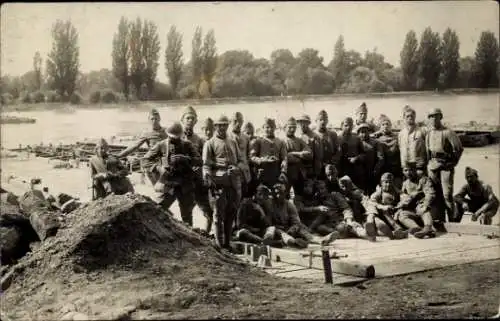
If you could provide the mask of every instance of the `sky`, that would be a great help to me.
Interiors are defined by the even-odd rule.
[[[493,31],[498,39],[499,29],[499,5],[494,1],[470,1],[318,2],[228,2],[125,3],[4,3],[1,7],[1,43],[0,70],[2,75],[20,75],[32,69],[34,53],[38,50],[45,59],[51,47],[51,26],[58,19],[70,19],[78,30],[80,51],[80,71],[85,72],[111,67],[111,57],[112,39],[121,16],[131,19],[138,17],[151,20],[157,24],[161,43],[160,64],[157,76],[160,81],[166,81],[164,58],[167,31],[174,24],[183,35],[184,61],[190,58],[191,40],[197,25],[201,26],[205,32],[214,29],[219,53],[229,50],[248,50],[257,58],[269,58],[272,51],[281,48],[288,48],[295,55],[306,47],[316,48],[324,59],[325,66],[332,59],[334,44],[339,35],[343,34],[346,48],[362,52],[375,48],[386,57],[386,61],[394,65],[399,65],[399,57],[406,33],[412,28],[419,36],[427,26],[441,33],[448,27],[455,29],[461,42],[460,51],[461,56],[473,55],[481,32],[486,30]]]

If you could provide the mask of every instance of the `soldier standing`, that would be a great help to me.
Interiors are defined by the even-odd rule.
[[[368,113],[367,106],[365,102],[363,102],[356,110],[355,114],[356,114],[355,126],[358,126],[362,124],[368,124],[369,128],[369,133],[372,134],[376,132],[377,132],[378,128],[376,126],[373,122],[374,121],[367,121]]]
[[[351,117],[347,117],[342,121],[341,126],[342,131],[339,137],[339,145],[340,151],[339,164],[341,176],[347,175],[353,181],[355,185],[364,190],[366,189],[366,177],[363,176],[362,168],[365,154],[362,141],[358,136],[352,133],[353,125],[353,120]]]
[[[454,131],[443,126],[442,121],[443,115],[441,109],[435,108],[429,112],[428,116],[430,129],[426,137],[426,146],[429,160],[428,165],[428,173],[429,177],[437,186],[441,186],[441,190],[446,206],[446,211],[450,222],[458,221],[455,215],[455,209],[453,195],[454,169],[461,157],[463,152],[463,147],[459,138]],[[443,217],[435,219],[445,222]]]
[[[382,169],[382,173],[389,173],[393,174],[394,178],[394,183],[397,189],[401,189],[403,178],[402,168],[399,145],[398,142],[398,136],[392,130],[392,124],[389,118],[385,115],[381,115],[379,119],[380,129],[378,133],[377,138],[378,142],[382,145],[384,153],[384,165]]]
[[[264,135],[253,141],[250,147],[250,160],[255,166],[257,170],[257,181],[271,188],[278,182],[278,180],[287,185],[287,179],[286,175],[288,166],[286,145],[283,141],[275,136],[276,124],[274,119],[266,118],[263,125]]]
[[[249,193],[248,185],[250,184],[251,176],[250,169],[248,163],[250,145],[250,140],[248,136],[241,131],[244,122],[243,115],[239,112],[235,112],[231,120],[232,124],[232,131],[228,135],[231,139],[235,140],[239,148],[243,162],[241,169],[243,175],[242,186],[242,197],[252,197]]]
[[[159,142],[167,138],[167,135],[164,128],[160,124],[161,117],[157,109],[152,109],[149,114],[149,119],[152,125],[152,129],[142,134],[139,141],[124,150],[116,156],[120,158],[125,157],[130,154],[137,150],[145,143],[150,150],[154,146]],[[141,161],[141,168],[142,172],[146,174],[153,185],[156,183],[159,178],[159,173],[157,167],[158,160],[152,159],[148,161],[143,158]]]
[[[209,117],[205,119],[201,127],[202,132],[204,133],[203,142],[205,142],[211,138],[213,137],[214,131],[214,125],[213,120]]]
[[[382,173],[381,171],[384,164],[384,153],[382,145],[375,139],[371,137],[369,133],[370,129],[369,125],[366,123],[361,123],[356,129],[357,134],[362,139],[363,146],[365,153],[364,166],[362,167],[364,175],[366,181],[365,192],[370,196],[375,190]]]
[[[209,233],[211,229],[213,218],[213,211],[210,205],[208,193],[208,189],[203,185],[202,172],[201,166],[195,166],[193,170],[195,174],[195,182],[194,195],[196,203],[203,213],[203,214],[206,219],[206,232]],[[194,132],[194,127],[197,122],[197,116],[196,112],[192,106],[188,106],[184,112],[181,119],[183,125],[184,131],[182,139],[190,141],[200,156],[201,156],[204,144],[204,140],[195,133]]]
[[[201,165],[201,161],[200,156],[191,142],[182,139],[183,131],[183,126],[178,122],[174,122],[167,130],[168,137],[157,144],[145,154],[143,158],[147,161],[151,161],[155,159],[160,159],[159,170],[160,176],[154,187],[155,191],[155,197],[158,204],[167,211],[174,201],[178,200],[181,217],[184,223],[192,227],[192,211],[195,205],[194,194],[194,187],[195,175],[192,167]]]
[[[312,154],[312,160],[304,164],[307,174],[307,178],[312,179],[318,179],[322,175],[323,159],[323,149],[321,140],[318,135],[311,130],[309,126],[311,122],[309,115],[302,115],[297,121],[301,127],[302,135],[299,137],[306,142],[311,150]]]
[[[236,142],[228,137],[227,133],[229,122],[228,117],[222,116],[214,123],[216,131],[215,136],[206,142],[203,148],[203,175],[204,181],[209,190],[211,202],[214,207],[216,245],[230,250],[230,242],[232,234],[233,225],[241,199],[241,171],[240,169],[243,164],[243,160]]]
[[[427,152],[425,142],[425,138],[427,134],[427,130],[425,127],[421,127],[416,124],[416,114],[415,110],[408,106],[405,106],[403,110],[403,116],[404,126],[398,134],[398,141],[400,152],[400,157],[401,165],[403,166],[408,163],[416,163],[417,176],[421,177],[426,174],[427,158]]]
[[[320,179],[323,179],[325,173],[324,171],[325,165],[329,164],[338,165],[339,147],[339,140],[336,132],[332,131],[327,128],[328,122],[328,115],[325,110],[321,110],[318,114],[316,119],[317,127],[315,134],[320,138],[320,144],[323,149],[322,156],[322,167],[321,172],[319,176]]]
[[[295,118],[291,117],[285,126],[286,133],[286,137],[285,141],[288,158],[288,163],[287,178],[288,178],[287,191],[288,195],[292,186],[296,196],[302,194],[305,178],[306,180],[306,174],[304,167],[304,162],[312,160],[312,154],[310,149],[306,142],[295,136],[297,125]]]

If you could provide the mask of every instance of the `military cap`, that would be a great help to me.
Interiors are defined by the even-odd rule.
[[[302,114],[298,119],[297,117],[297,122],[306,122],[311,123],[311,121],[310,116],[306,114]]]
[[[268,126],[276,128],[276,124],[274,119],[272,118],[265,118],[264,121],[264,125],[268,125]]]
[[[192,106],[187,106],[184,111],[182,115],[182,117],[187,116],[185,115],[191,114],[195,116],[196,117],[197,117],[197,113],[196,112]]]
[[[323,117],[324,119],[324,117],[328,117],[328,115],[326,111],[325,110],[321,110],[321,112],[320,110],[316,118],[317,119],[319,119]]]
[[[332,164],[327,164],[325,167],[325,173],[338,173],[336,166]]]
[[[96,146],[97,147],[102,147],[100,146],[108,147],[108,143],[107,142],[104,138],[100,138],[97,143]]]
[[[394,175],[391,173],[388,172],[384,173],[381,177],[381,181],[393,181],[394,179]]]
[[[410,112],[414,114],[416,114],[416,111],[408,105],[405,105],[403,108],[403,115],[408,112]]]
[[[284,192],[286,189],[286,185],[285,187],[286,183],[284,182],[277,182],[279,183],[275,183],[273,187],[274,190],[278,190],[282,192]]]
[[[405,163],[403,168],[412,169],[416,169],[417,167],[417,163],[413,161],[409,161],[405,162]]]
[[[435,108],[431,109],[428,113],[428,118],[435,115],[441,115],[441,116],[443,115],[441,109],[437,108]]]
[[[381,124],[386,121],[388,121],[391,125],[392,123],[389,117],[384,114],[381,114],[378,119],[378,123]]]
[[[206,118],[202,124],[202,128],[212,128],[214,125],[214,121],[209,117],[207,118]]]
[[[229,120],[226,115],[221,115],[214,123],[214,125],[227,124],[229,124]]]
[[[470,167],[466,167],[465,170],[465,174],[466,176],[475,175],[477,177],[478,175],[478,171]]]
[[[348,123],[352,125],[353,125],[354,122],[352,118],[351,117],[347,117],[341,122],[341,126],[343,126],[344,123]]]
[[[183,133],[183,128],[180,122],[173,122],[169,127],[168,125],[166,132],[170,137],[177,138],[181,137]]]
[[[262,184],[261,183],[258,187],[257,185],[256,192],[259,193],[263,193],[268,194],[270,193],[270,189],[266,186]]]
[[[357,113],[362,112],[367,112],[367,106],[365,102],[364,102],[358,107],[357,107],[356,111]]]
[[[243,116],[241,112],[238,111],[236,112],[232,115],[231,119],[243,120]]]
[[[158,110],[156,108],[152,108],[149,113],[149,116],[157,115],[158,116],[160,115]]]
[[[252,123],[250,122],[248,122],[242,127],[246,130],[250,129],[254,130],[254,127]]]
[[[370,125],[369,127],[368,123],[362,123],[358,125],[355,130],[357,134],[358,133],[359,133],[361,129],[365,129],[370,130]]]
[[[295,118],[294,117],[290,117],[287,121],[286,125],[284,126],[291,126],[289,125],[293,126],[297,125],[297,122]]]

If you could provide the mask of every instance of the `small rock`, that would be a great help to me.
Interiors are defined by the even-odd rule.
[[[368,288],[366,286],[362,284],[358,284],[357,286],[356,284],[356,288],[363,290],[364,290]]]
[[[64,314],[67,314],[69,312],[73,312],[77,310],[76,307],[77,306],[73,303],[67,303],[61,308],[60,312]]]

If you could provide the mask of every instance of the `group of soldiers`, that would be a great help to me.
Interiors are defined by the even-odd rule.
[[[437,108],[428,113],[428,127],[417,124],[415,110],[408,106],[403,107],[403,127],[398,134],[392,130],[391,119],[381,114],[376,126],[373,120],[368,121],[367,105],[363,103],[356,110],[354,119],[347,116],[342,122],[338,133],[329,127],[328,113],[322,109],[316,116],[314,129],[309,115],[288,119],[283,127],[286,135],[283,139],[276,137],[277,124],[273,118],[266,118],[262,126],[262,133],[256,137],[253,124],[244,122],[243,114],[236,112],[229,118],[223,115],[214,120],[207,118],[202,124],[202,138],[194,131],[198,120],[196,111],[190,105],[185,109],[180,120],[165,128],[160,125],[160,113],[154,108],[148,115],[152,127],[139,141],[116,155],[108,155],[106,140],[99,141],[96,156],[90,160],[92,175],[99,195],[122,194],[135,191],[126,177],[128,172],[119,159],[126,157],[145,144],[150,148],[141,160],[141,167],[154,187],[156,202],[166,210],[177,200],[183,222],[193,226],[193,211],[195,204],[202,210],[207,222],[204,232],[209,234],[213,224],[216,244],[229,250],[231,239],[277,246],[305,247],[310,243],[327,244],[340,237],[359,237],[374,241],[379,234],[394,239],[404,238],[411,234],[418,238],[433,237],[440,221],[460,222],[464,212],[471,212],[473,220],[479,219],[482,224],[491,224],[491,217],[496,214],[499,203],[490,186],[479,181],[477,171],[467,167],[466,174],[467,184],[453,197],[454,170],[462,155],[463,149],[459,137],[442,124],[443,112]]]

